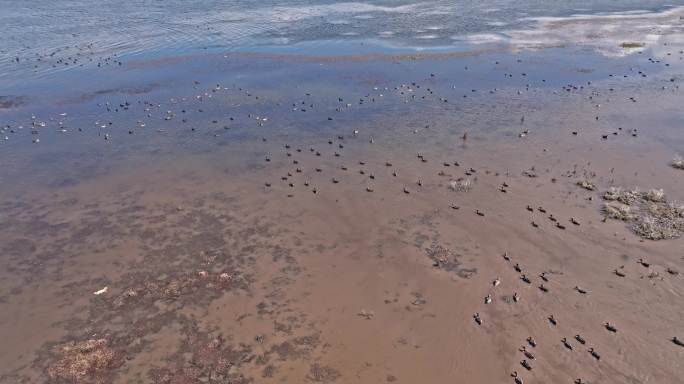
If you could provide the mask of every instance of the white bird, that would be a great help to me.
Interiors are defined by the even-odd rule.
[[[105,287],[101,289],[94,292],[92,293],[95,295],[100,295],[106,293],[108,291],[108,287],[106,285]]]
[[[492,282],[494,283],[492,283],[494,287],[498,286],[500,283],[500,279],[498,277]]]
[[[489,304],[493,301],[492,300],[491,294],[488,294],[485,298],[484,302],[486,303],[484,304]]]
[[[514,293],[513,298],[514,302],[518,302],[520,300],[520,296],[516,293],[518,292]]]

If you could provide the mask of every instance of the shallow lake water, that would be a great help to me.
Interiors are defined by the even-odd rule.
[[[678,383],[684,372],[684,318],[681,301],[684,290],[684,169],[684,115],[681,84],[684,79],[684,9],[657,1],[498,1],[302,2],[128,2],[108,6],[85,1],[3,2],[0,29],[7,39],[0,54],[0,383],[224,383],[470,382],[581,383]]]

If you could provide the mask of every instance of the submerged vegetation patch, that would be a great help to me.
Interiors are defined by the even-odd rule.
[[[26,101],[26,97],[22,96],[0,95],[0,109],[8,109],[17,107],[23,105]]]
[[[624,42],[620,44],[620,47],[625,48],[642,48],[646,45],[644,43],[636,42]]]
[[[90,339],[79,342],[71,342],[57,347],[54,352],[57,357],[56,361],[48,367],[47,371],[48,375],[52,380],[76,383],[82,383],[89,382],[93,377],[97,378],[107,373],[107,370],[123,364],[122,355],[111,348],[107,339]]]

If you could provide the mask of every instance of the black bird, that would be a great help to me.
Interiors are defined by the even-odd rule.
[[[582,294],[587,294],[587,291],[583,289],[578,286],[575,286],[575,290]]]
[[[475,313],[473,316],[474,319],[477,324],[480,325],[482,324],[482,320],[479,313]]]
[[[600,355],[595,351],[593,347],[589,349],[589,353],[597,360],[600,360]]]
[[[565,347],[569,350],[573,350],[573,349],[572,345],[569,344],[566,338],[564,338],[561,340]]]
[[[511,375],[514,379],[515,384],[524,384],[524,382],[522,378],[518,376],[518,375],[517,371],[514,371]]]
[[[523,359],[520,363],[522,366],[528,370],[530,370],[532,369],[531,365],[526,361],[528,360]]]
[[[522,352],[528,359],[533,360],[535,359],[535,357],[531,352],[527,351],[525,346],[523,346],[518,350]]]

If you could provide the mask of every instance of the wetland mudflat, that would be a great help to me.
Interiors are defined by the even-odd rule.
[[[679,383],[684,372],[684,313],[680,298],[684,291],[684,177],[683,154],[684,10],[651,2],[566,2],[545,12],[529,4],[511,11],[503,1],[472,9],[474,23],[467,23],[450,8],[460,1],[374,3],[264,4],[261,8],[228,2],[201,17],[206,8],[176,4],[163,11],[143,1],[129,33],[140,40],[106,34],[115,26],[103,21],[95,33],[96,15],[86,11],[81,27],[47,22],[41,3],[26,11],[14,6],[4,16],[12,43],[2,51],[0,101],[0,338],[0,383],[102,383],[346,383],[350,382]],[[41,41],[19,27],[42,19],[41,30],[65,32]],[[88,1],[63,1],[58,15],[70,20]],[[158,25],[165,27],[163,36],[152,33]]]

